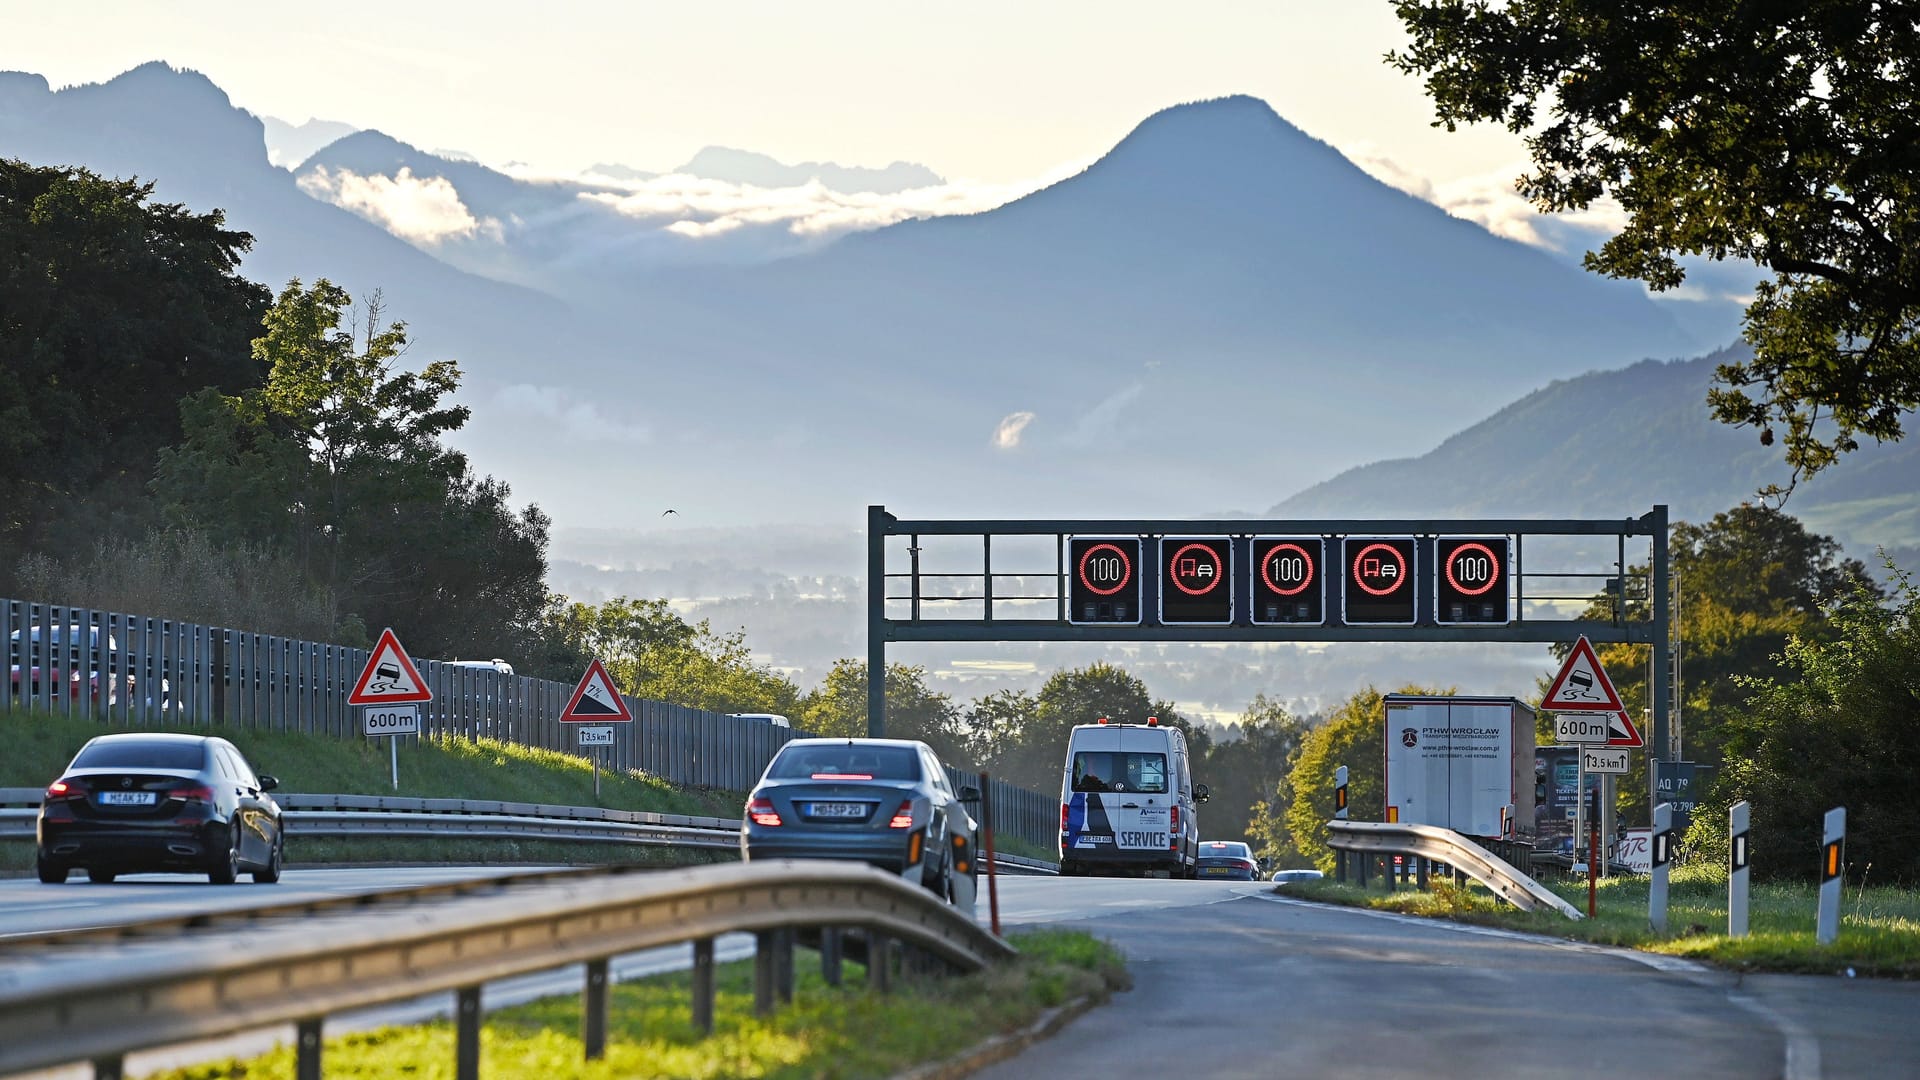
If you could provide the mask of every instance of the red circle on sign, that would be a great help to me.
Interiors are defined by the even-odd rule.
[[[1289,542],[1275,546],[1267,552],[1261,563],[1261,573],[1262,581],[1271,592],[1281,596],[1293,596],[1306,589],[1311,583],[1314,577],[1315,569],[1313,560],[1303,547]],[[1269,572],[1269,565],[1273,559],[1274,555],[1283,551],[1293,551],[1299,553],[1306,569],[1306,577],[1294,588],[1284,589],[1275,583]]]
[[[1123,550],[1113,543],[1100,543],[1086,550],[1081,556],[1078,568],[1081,584],[1094,594],[1102,596],[1111,596],[1123,589],[1131,579],[1132,566],[1131,561]],[[1119,582],[1110,588],[1101,588],[1090,581],[1087,575],[1087,561],[1101,551],[1111,551],[1120,561],[1123,568],[1123,573]]]
[[[1191,596],[1203,596],[1217,588],[1220,583],[1220,554],[1208,545],[1203,543],[1190,543],[1177,550],[1169,562],[1169,579],[1176,588]],[[1183,584],[1178,573],[1173,572],[1172,568],[1178,565],[1179,559],[1188,552],[1196,549],[1206,552],[1211,558],[1216,570],[1213,580],[1203,588],[1195,589]]]
[[[1450,587],[1464,596],[1479,596],[1491,590],[1500,578],[1499,561],[1489,547],[1483,544],[1473,542],[1464,544],[1449,554],[1445,568],[1446,578]],[[1487,557],[1491,575],[1485,584],[1476,589],[1470,589],[1460,584],[1454,573],[1454,564],[1462,553],[1478,551]]]
[[[1362,549],[1353,562],[1352,572],[1354,583],[1364,591],[1374,596],[1388,596],[1397,592],[1406,582],[1406,562],[1401,553],[1391,545],[1386,543],[1373,543]],[[1395,584],[1382,590],[1367,584],[1360,574],[1360,565],[1367,555],[1377,550],[1384,551],[1390,554],[1398,567]]]

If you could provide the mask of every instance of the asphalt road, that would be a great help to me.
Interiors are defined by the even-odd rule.
[[[1276,897],[1265,884],[1004,877],[999,882],[1003,925],[1072,925],[1112,940],[1126,952],[1136,987],[982,1077],[1077,1076],[1099,1069],[1118,1076],[1586,1077],[1634,1072],[1704,1078],[1920,1076],[1920,984],[1833,978],[1729,975],[1682,961],[1426,920],[1311,905]],[[111,886],[44,886],[25,878],[0,881],[0,941],[8,934],[247,906],[513,872],[481,868],[290,870],[278,887],[210,886],[189,877],[133,876]],[[131,1056],[130,1072],[263,1051],[292,1032],[271,1029],[241,1038]],[[487,1007],[579,990],[580,972],[572,969],[487,986]],[[440,996],[329,1020],[331,1034],[446,1014],[450,997]],[[616,978],[686,966],[687,949],[630,957],[616,966]],[[721,942],[722,957],[749,956],[752,939],[743,936]],[[83,1069],[49,1072],[44,1077],[89,1075]]]
[[[1019,1056],[977,1076],[997,1080],[1042,1076],[1322,1077],[1582,1077],[1644,1074],[1705,1078],[1920,1076],[1920,984],[1803,976],[1741,977],[1662,957],[1434,921],[1307,904],[1271,896],[1270,887],[1201,882],[1007,879],[1003,915],[1010,921],[1069,924],[1109,939],[1126,951],[1135,986]]]

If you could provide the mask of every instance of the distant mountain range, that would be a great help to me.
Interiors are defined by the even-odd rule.
[[[560,520],[607,526],[646,524],[666,505],[709,524],[776,520],[851,521],[870,500],[942,514],[1188,514],[1254,507],[1365,462],[1417,454],[1547,380],[1703,350],[1635,286],[1596,278],[1386,186],[1249,97],[1181,105],[1152,116],[1086,172],[986,213],[902,222],[767,264],[652,268],[621,250],[635,241],[585,183],[532,184],[364,131],[334,142],[305,163],[298,179],[268,164],[262,125],[202,76],[151,63],[103,84],[51,92],[36,75],[0,79],[0,133],[10,154],[157,179],[160,197],[222,209],[260,240],[245,269],[271,284],[326,275],[358,292],[383,288],[388,312],[411,323],[421,359],[451,354],[463,362],[476,415],[461,444]],[[403,170],[456,228],[419,248],[303,189],[322,170],[390,184]],[[547,280],[557,266],[571,284],[555,297],[509,283]]]
[[[322,148],[357,131],[353,125],[314,118],[298,125],[270,116],[260,116],[270,163],[284,169],[295,169]]]
[[[917,188],[938,186],[946,182],[938,174],[923,165],[897,161],[883,168],[850,167],[828,162],[808,162],[792,165],[784,164],[765,154],[723,147],[711,146],[701,150],[688,162],[671,172],[703,178],[767,188],[797,187],[816,182],[831,190],[846,193],[892,194]]]
[[[596,168],[599,180],[532,182],[362,130],[331,141],[291,173],[269,162],[266,127],[201,75],[150,63],[102,84],[53,91],[39,75],[0,73],[0,154],[157,181],[157,198],[225,212],[258,240],[243,269],[273,287],[326,275],[364,297],[376,287],[414,335],[410,360],[459,359],[474,417],[459,445],[556,519],[556,586],[674,596],[724,629],[746,624],[755,651],[813,681],[861,635],[859,529],[869,502],[915,517],[1182,517],[1629,516],[1665,501],[1679,518],[1701,520],[1785,476],[1777,451],[1709,420],[1703,400],[1720,341],[1696,341],[1635,285],[1600,279],[1385,186],[1249,97],[1175,106],[1151,117],[1085,172],[996,209],[855,232],[767,263],[699,257],[702,228],[636,230],[612,200],[645,177]],[[1233,712],[1257,689],[1308,702],[1360,685],[1424,679],[1493,692],[1526,692],[1543,661],[1536,647],[1469,656],[1439,648],[1357,647],[1324,653],[1195,651],[1172,646],[1135,649],[1122,658],[1161,693]],[[1788,508],[1869,558],[1874,544],[1920,555],[1920,442],[1865,450],[1796,492]],[[967,695],[1020,682],[1018,648],[913,654]],[[314,185],[351,176],[361,200],[407,180],[415,221]],[[735,185],[786,178],[751,154],[699,165]],[[686,246],[670,267],[628,249],[666,241]],[[843,549],[845,563],[808,572],[803,565]],[[434,238],[405,243],[391,231],[410,227]],[[659,513],[677,508],[671,547]],[[1062,650],[1047,665],[1093,658]]]
[[[1454,516],[1624,517],[1640,515],[1657,503],[1668,504],[1674,520],[1702,521],[1791,478],[1777,447],[1763,447],[1752,429],[1734,429],[1711,419],[1705,401],[1716,365],[1752,356],[1744,344],[1688,361],[1652,362],[1556,381],[1453,435],[1424,455],[1358,466],[1277,503],[1265,515],[1280,518]],[[1833,535],[1871,564],[1875,546],[1886,546],[1905,566],[1920,567],[1920,438],[1911,436],[1900,443],[1867,445],[1794,489],[1786,508],[1817,531]]]

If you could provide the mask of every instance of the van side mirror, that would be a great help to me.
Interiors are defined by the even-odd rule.
[[[259,789],[264,792],[275,790],[278,786],[278,779],[270,774],[259,774],[257,778],[259,782]]]
[[[963,803],[971,803],[976,804],[981,801],[981,793],[977,787],[969,785],[961,788],[958,793],[958,800]]]
[[[1210,799],[1210,788],[1205,784],[1196,784],[1194,787],[1194,795],[1196,802],[1204,803]]]

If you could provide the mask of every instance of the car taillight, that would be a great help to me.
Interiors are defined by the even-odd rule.
[[[1180,809],[1177,805],[1170,808],[1170,831],[1177,835],[1180,829]]]
[[[210,787],[203,785],[186,785],[169,789],[166,795],[170,798],[190,802],[201,802],[210,803],[214,801],[214,793]]]
[[[1061,804],[1060,821],[1060,831],[1064,834],[1068,832],[1069,804]]]
[[[85,795],[85,787],[78,781],[71,781],[62,779],[55,782],[48,787],[45,793],[44,799],[58,799],[77,798]]]
[[[910,829],[913,824],[911,800],[904,800],[895,812],[889,823],[889,827],[893,829]]]
[[[756,797],[748,803],[748,814],[751,821],[757,825],[773,827],[781,826],[783,822],[779,814],[775,809],[770,799],[765,797]]]
[[[1241,866],[1251,873],[1257,873],[1257,867],[1254,862],[1247,860],[1240,860]]]

